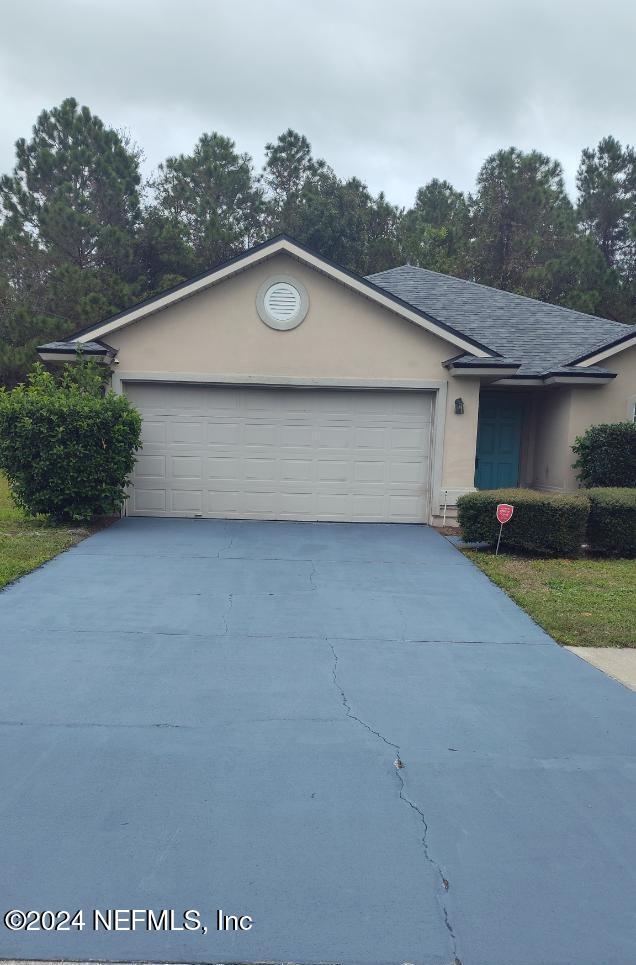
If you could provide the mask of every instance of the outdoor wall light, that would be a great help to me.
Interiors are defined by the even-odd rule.
[[[455,410],[455,414],[460,415],[464,414],[464,403],[462,398],[457,398],[454,403]]]

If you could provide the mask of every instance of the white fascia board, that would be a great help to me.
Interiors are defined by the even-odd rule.
[[[146,316],[160,311],[181,300],[206,289],[280,252],[284,252],[336,280],[345,286],[358,292],[364,296],[478,358],[490,358],[492,354],[479,348],[459,335],[449,331],[437,323],[398,303],[365,282],[356,278],[284,239],[280,239],[215,271],[153,301],[130,311],[76,338],[78,342],[95,341]]]
[[[498,367],[500,368],[476,367],[467,367],[459,368],[451,367],[450,371],[454,377],[485,376],[496,377],[500,374],[504,376],[514,375],[518,370],[518,366],[508,368]]]
[[[38,352],[39,357],[44,361],[52,362],[59,361],[67,361],[74,362],[78,361],[78,356],[77,352]],[[113,361],[113,355],[83,353],[82,358],[86,360],[95,361],[110,365]]]
[[[585,376],[580,377],[554,376],[546,378],[533,378],[519,379],[505,378],[492,383],[496,385],[509,387],[530,386],[563,385],[580,384],[590,385],[605,384],[614,380],[610,377],[605,378]]]
[[[135,371],[119,371],[117,377],[121,383],[180,383],[205,385],[307,388],[329,388],[420,391],[425,390],[439,390],[446,385],[446,380],[422,379],[415,380],[393,379],[363,379],[315,377],[259,376],[248,374],[238,374],[193,372],[181,373],[154,371],[139,372]]]
[[[519,386],[538,386],[546,384],[541,378],[522,378],[520,379],[506,378],[494,381],[493,385],[512,386],[518,387]]]
[[[577,367],[584,368],[595,365],[599,362],[603,361],[607,358],[636,345],[636,334],[631,338],[614,345],[601,350],[578,363]]]
[[[608,376],[609,377],[571,376],[551,376],[544,380],[545,384],[550,385],[555,384],[562,385],[583,384],[592,386],[598,384],[603,385],[613,381],[614,377]]]

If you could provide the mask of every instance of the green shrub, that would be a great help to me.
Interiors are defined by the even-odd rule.
[[[591,426],[582,436],[577,437],[572,448],[578,458],[572,467],[580,470],[578,474],[579,481],[587,488],[596,487],[636,487],[636,423],[625,422],[612,424],[602,424]]]
[[[60,383],[40,365],[36,365],[26,385],[21,385],[10,391],[0,390],[0,466],[7,476],[15,502],[29,514],[43,514],[55,520],[88,520],[96,516],[118,512],[124,500],[126,479],[135,465],[134,451],[140,447],[141,418],[126,398],[103,390],[103,375],[96,363],[79,362],[66,367]]]
[[[503,526],[502,546],[534,552],[558,555],[576,555],[585,541],[586,528],[589,511],[589,501],[585,493],[553,494],[521,489],[479,490],[462,496],[458,500],[458,517],[463,537],[466,541],[495,543],[499,532],[499,524],[496,518],[496,508],[499,503],[511,503],[514,507],[513,519]]]
[[[587,542],[593,550],[609,555],[630,556],[636,555],[636,488],[594,488],[586,491],[591,503],[587,535]]]

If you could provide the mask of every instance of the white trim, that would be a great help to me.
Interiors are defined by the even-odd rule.
[[[511,379],[507,378],[495,381],[494,385],[499,386],[513,387],[530,386],[565,385],[577,384],[592,385],[599,384],[603,385],[613,381],[613,377],[595,377],[594,376],[553,376],[546,378]]]
[[[545,385],[550,385],[554,384],[561,385],[584,384],[590,386],[599,384],[603,385],[613,381],[612,377],[604,377],[552,376],[544,379]]]
[[[436,500],[436,494],[440,493],[443,475],[443,465],[445,438],[445,431],[447,407],[448,382],[444,381],[439,384],[435,393],[432,432],[430,483],[429,514],[428,524],[432,523],[433,517],[439,513],[441,506]]]
[[[425,390],[436,390],[448,384],[446,380],[362,379],[340,378],[271,376],[236,374],[200,373],[179,373],[160,371],[139,372],[135,371],[119,371],[113,374],[113,387],[116,382],[163,382],[266,387],[305,387],[345,389],[382,389],[393,390],[398,389],[418,391]]]
[[[206,289],[280,252],[284,252],[388,309],[479,358],[490,358],[491,354],[421,315],[380,292],[364,281],[351,276],[317,256],[310,254],[286,239],[280,239],[240,258],[233,262],[149,303],[132,309],[120,317],[76,337],[77,342],[93,341],[149,315],[160,311],[181,300]]]
[[[610,346],[604,349],[601,349],[594,354],[577,363],[577,367],[585,368],[596,364],[611,356],[621,352],[636,345],[636,335],[616,345]]]
[[[505,376],[515,374],[518,370],[519,366],[506,368],[502,367],[497,368],[479,367],[465,367],[457,368],[451,365],[450,370],[455,377],[480,376],[489,376],[498,377],[500,374]]]
[[[425,391],[434,392],[431,449],[432,453],[429,484],[428,518],[422,521],[430,524],[440,510],[435,497],[440,493],[443,467],[444,442],[448,380],[348,379],[318,378],[292,378],[284,376],[263,376],[225,375],[202,373],[130,372],[112,371],[111,386],[115,394],[123,394],[125,383],[164,383],[237,386],[339,389]]]
[[[38,352],[39,357],[44,361],[52,362],[59,361],[77,361],[77,352],[62,353],[62,352],[51,353],[45,352]]]
[[[540,378],[514,379],[504,378],[495,382],[494,384],[508,387],[530,386],[545,385],[544,381]]]
[[[54,362],[57,361],[68,361],[75,362],[79,359],[77,352],[38,352],[39,357],[44,361]],[[87,352],[82,354],[82,359],[100,362],[104,364],[112,364],[113,360],[113,355],[95,354]]]

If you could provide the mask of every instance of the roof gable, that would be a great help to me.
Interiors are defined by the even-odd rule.
[[[249,250],[207,272],[74,334],[68,340],[84,343],[106,338],[109,334],[218,284],[262,261],[282,252],[333,278],[340,283],[451,343],[478,357],[489,357],[497,354],[475,337],[468,336],[448,322],[440,320],[421,307],[405,301],[402,297],[375,284],[370,280],[354,274],[299,244],[287,236],[281,235]]]

